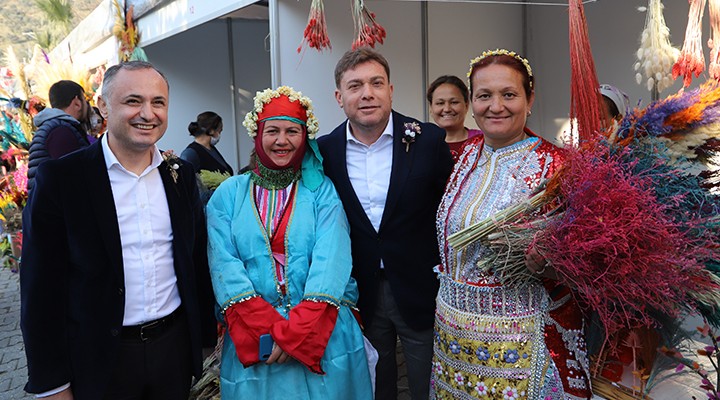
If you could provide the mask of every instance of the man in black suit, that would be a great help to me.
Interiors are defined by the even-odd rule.
[[[440,262],[435,225],[436,212],[453,162],[445,140],[445,132],[433,124],[423,123],[392,111],[393,86],[389,79],[389,67],[385,58],[373,50],[363,48],[343,54],[335,69],[336,99],[348,118],[330,134],[318,139],[324,162],[325,173],[334,183],[342,201],[351,226],[353,274],[358,283],[360,294],[358,306],[366,327],[365,334],[380,354],[377,367],[376,400],[397,399],[397,372],[395,352],[398,335],[403,345],[411,394],[414,400],[427,399],[429,394],[435,301],[439,284],[432,268]]]
[[[35,186],[23,215],[24,234],[21,277],[21,322],[26,352],[29,378],[25,390],[50,399],[187,399],[192,376],[199,377],[202,371],[202,346],[212,346],[214,341],[213,299],[207,264],[205,221],[192,167],[160,153],[156,144],[167,128],[169,88],[166,78],[148,62],[129,62],[110,67],[105,74],[99,108],[108,122],[108,133],[93,145],[57,160],[49,160],[39,166]]]

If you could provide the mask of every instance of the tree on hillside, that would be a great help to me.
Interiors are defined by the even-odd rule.
[[[73,26],[73,17],[72,5],[69,0],[34,0],[34,3],[39,7],[48,23],[43,30],[34,32],[35,41],[44,49],[49,50],[51,49],[70,32]]]

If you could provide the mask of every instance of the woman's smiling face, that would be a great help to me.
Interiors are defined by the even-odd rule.
[[[473,86],[471,104],[475,121],[484,134],[486,143],[493,148],[499,148],[507,146],[519,141],[524,137],[524,127],[534,99],[534,93],[527,97],[523,84],[523,76],[513,68],[500,64],[491,64],[473,71],[472,82]]]
[[[280,167],[284,167],[289,164],[298,148],[301,146],[304,134],[304,130],[300,124],[285,120],[267,120],[264,124],[262,134],[262,146],[263,150],[273,163]]]

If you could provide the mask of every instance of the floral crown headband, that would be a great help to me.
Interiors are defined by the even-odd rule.
[[[470,61],[470,68],[467,74],[468,82],[468,86],[471,87],[470,77],[471,77],[474,68],[477,63],[486,58],[492,56],[499,56],[504,55],[512,57],[521,62],[524,66],[528,72],[528,76],[532,78],[533,74],[532,69],[527,59],[522,57],[514,51],[509,51],[505,49],[498,49],[494,50],[488,50],[483,52],[480,56],[475,58]],[[529,83],[531,90],[533,87],[533,83],[531,79]]]
[[[307,121],[305,122],[309,140],[315,139],[317,133],[319,129],[319,125],[313,111],[312,101],[301,93],[288,86],[281,86],[276,89],[267,89],[261,92],[257,92],[254,101],[253,110],[248,113],[245,118],[243,124],[246,128],[250,137],[254,139],[257,135],[258,115],[262,114],[264,108],[275,99],[284,95],[292,102],[298,102],[306,111]]]

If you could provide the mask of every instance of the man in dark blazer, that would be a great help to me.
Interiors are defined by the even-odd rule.
[[[440,262],[435,225],[437,209],[453,164],[445,139],[445,132],[433,124],[422,123],[392,111],[392,85],[389,79],[389,66],[384,57],[373,50],[363,48],[345,53],[335,68],[336,98],[348,119],[331,133],[318,139],[324,162],[325,173],[334,183],[342,201],[350,223],[353,261],[353,275],[357,280],[360,294],[358,306],[366,329],[365,334],[380,354],[377,367],[376,400],[397,399],[397,372],[395,356],[397,337],[401,340],[405,354],[410,389],[413,400],[427,399],[429,394],[435,302],[438,284],[433,268]]]
[[[24,390],[52,399],[187,399],[192,376],[199,377],[202,372],[202,348],[212,346],[215,338],[214,305],[207,264],[205,221],[192,167],[160,153],[155,144],[166,131],[169,89],[166,78],[148,62],[128,62],[111,67],[106,72],[98,105],[108,124],[108,133],[93,145],[56,160],[48,160],[40,166],[23,218],[24,234],[21,277],[21,321],[28,366],[28,382]]]

